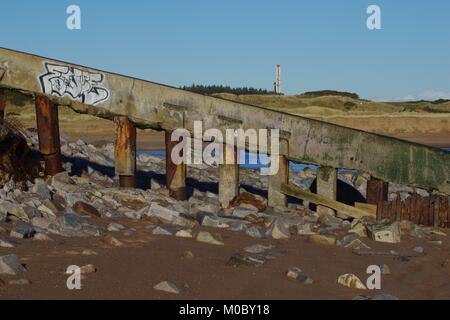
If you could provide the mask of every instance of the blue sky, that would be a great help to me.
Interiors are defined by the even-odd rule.
[[[450,98],[450,1],[446,0],[307,0],[166,0],[154,1],[132,0],[122,1],[88,0],[3,0],[0,14],[0,46],[28,52],[176,86],[194,83],[251,86],[272,89],[276,63],[282,64],[283,92],[293,94],[311,90],[332,89],[356,92],[368,99],[437,98]],[[66,8],[72,4],[80,5],[82,14],[82,29],[70,31],[66,27]],[[369,31],[366,26],[367,7],[372,4],[380,5],[382,15],[382,30]]]

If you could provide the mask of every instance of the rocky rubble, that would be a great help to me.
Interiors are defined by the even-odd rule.
[[[125,245],[111,234],[124,231],[125,227],[114,220],[120,219],[137,221],[144,220],[152,222],[151,233],[156,236],[167,237],[192,238],[201,243],[218,246],[227,245],[214,230],[224,229],[245,234],[256,239],[268,238],[283,241],[296,237],[304,237],[312,244],[324,246],[338,246],[358,252],[371,251],[367,241],[400,242],[402,234],[431,241],[437,236],[446,236],[434,228],[425,228],[409,222],[393,223],[388,222],[378,223],[369,218],[353,220],[343,216],[320,216],[303,205],[290,204],[289,208],[270,208],[265,198],[242,189],[230,208],[221,208],[217,194],[195,190],[189,201],[177,201],[170,197],[167,189],[155,180],[151,180],[152,189],[120,189],[116,178],[109,176],[97,168],[114,166],[113,156],[114,150],[111,143],[99,149],[80,140],[70,144],[62,137],[62,152],[68,158],[82,159],[89,163],[77,176],[65,171],[53,177],[33,179],[26,182],[26,191],[16,187],[13,181],[8,181],[0,191],[0,248],[14,248],[14,244],[3,235],[9,231],[9,237],[17,239],[32,239],[51,242],[51,236],[74,237],[95,237],[112,247],[121,247]],[[136,159],[140,171],[164,174],[165,164],[163,159],[143,154]],[[217,169],[205,165],[189,166],[188,175],[200,182],[217,182]],[[228,266],[260,266],[266,264],[266,258],[248,256],[238,253],[228,260]],[[340,178],[364,194],[367,177],[352,172],[340,173]],[[242,170],[243,183],[256,188],[263,188],[267,186],[266,178],[262,178],[254,170]],[[314,174],[309,168],[299,173],[291,172],[291,182],[308,189],[314,180]],[[24,272],[16,256],[2,256],[0,260],[1,272]],[[311,285],[314,281],[300,269],[293,266],[288,272],[288,277]],[[339,284],[363,289],[353,274],[346,274],[339,278]],[[257,245],[244,249],[248,254],[265,254],[273,248]],[[155,286],[156,290],[178,293],[178,289],[171,283],[166,282]],[[27,132],[30,145],[36,146],[38,138],[31,132]],[[67,169],[76,169],[77,161],[64,163]]]

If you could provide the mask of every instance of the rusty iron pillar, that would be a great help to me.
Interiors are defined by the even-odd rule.
[[[119,183],[121,188],[135,188],[136,186],[136,129],[133,123],[126,117],[121,116],[113,118],[116,125],[115,155],[115,172],[118,177],[119,175]]]
[[[5,116],[6,101],[6,97],[5,92],[3,89],[0,89],[0,121],[3,121]]]
[[[41,95],[35,95],[35,102],[36,116],[39,144],[39,149],[44,158],[45,164],[45,170],[47,174],[52,176],[64,171],[62,166],[59,127],[58,112],[58,107],[50,101],[48,97]]]
[[[372,204],[377,205],[381,202],[389,200],[388,199],[388,183],[378,179],[371,177],[371,178],[367,183],[367,188],[366,201],[368,204]]]
[[[171,196],[177,200],[182,201],[187,200],[186,183],[186,164],[184,163],[178,165],[172,162],[172,149],[180,142],[172,141],[172,131],[166,129],[165,134],[166,156],[166,184]],[[180,154],[181,157],[185,155]]]

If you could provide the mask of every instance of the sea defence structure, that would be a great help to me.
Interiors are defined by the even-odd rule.
[[[17,90],[35,98],[40,150],[44,157],[47,173],[53,175],[63,170],[61,164],[58,121],[58,106],[68,106],[75,111],[114,121],[116,125],[116,172],[123,187],[135,187],[136,159],[136,128],[166,131],[166,151],[169,156],[174,145],[169,134],[180,127],[193,132],[194,121],[202,121],[204,130],[215,128],[220,130],[233,129],[280,129],[280,169],[278,174],[269,178],[269,204],[273,206],[286,206],[288,195],[319,203],[319,211],[341,210],[356,218],[368,212],[352,207],[342,207],[336,201],[337,169],[342,168],[359,170],[368,174],[373,178],[368,182],[367,202],[377,204],[387,200],[388,182],[420,188],[446,196],[450,195],[450,152],[393,138],[335,125],[320,121],[276,111],[261,107],[194,93],[160,84],[16,51],[0,48],[0,110],[6,90]],[[289,161],[318,165],[317,194],[313,195],[289,184]],[[223,206],[227,206],[238,194],[239,178],[238,163],[220,165],[219,196]],[[184,164],[176,165],[167,157],[167,186],[176,199],[186,199],[186,168]],[[224,148],[229,152],[238,152],[233,148]]]

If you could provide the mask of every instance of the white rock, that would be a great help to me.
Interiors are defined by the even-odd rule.
[[[338,277],[338,284],[351,288],[363,290],[367,290],[366,286],[362,283],[362,282],[356,275],[352,274],[345,274]]]
[[[224,245],[224,243],[216,239],[208,232],[200,231],[198,234],[196,239],[198,242],[205,243],[213,245],[222,246]]]
[[[192,230],[188,229],[184,229],[186,230],[181,230],[176,233],[175,235],[176,237],[185,238],[193,238],[193,235]]]
[[[174,294],[179,294],[181,293],[181,289],[179,289],[176,285],[172,283],[167,281],[164,281],[154,286],[155,291],[156,290]]]
[[[111,232],[118,232],[123,230],[126,228],[122,225],[117,223],[112,223],[108,225],[107,230]]]
[[[10,241],[0,239],[0,247],[5,248],[13,248],[15,247],[13,243],[9,242]]]

